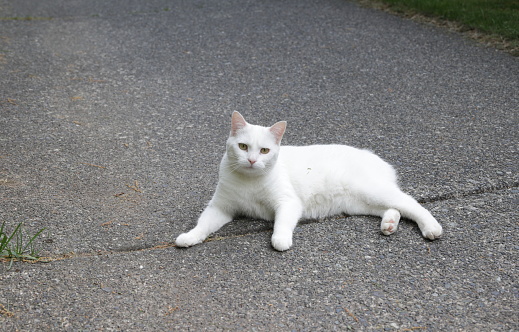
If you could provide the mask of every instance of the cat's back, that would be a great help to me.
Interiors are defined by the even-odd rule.
[[[311,145],[309,146],[281,146],[279,154],[278,161],[288,172],[289,176],[297,178],[303,177],[307,177],[311,174],[318,178],[322,177],[345,178],[364,176],[377,177],[382,177],[392,181],[396,180],[396,176],[392,166],[370,151],[357,148],[345,145]]]
[[[345,145],[311,145],[307,146],[280,146],[279,158],[284,162],[293,163],[302,163],[319,164],[328,165],[338,163],[343,164],[345,163],[350,164],[360,162],[362,162],[367,159],[380,159],[370,151],[360,149]]]

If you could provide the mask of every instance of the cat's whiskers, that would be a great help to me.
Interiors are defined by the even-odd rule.
[[[233,173],[244,167],[242,164],[237,161],[228,160],[230,161],[225,165],[226,169],[227,170],[231,173]],[[265,175],[269,172],[268,171],[267,167],[254,167],[253,170],[254,170],[261,173],[261,175]]]
[[[226,168],[230,171],[229,172],[233,173],[238,170],[241,166],[239,162],[235,161],[233,162],[229,162],[231,163],[226,164]]]
[[[264,168],[259,168],[260,172],[261,170],[262,175],[266,175],[267,173],[267,167],[262,167]]]

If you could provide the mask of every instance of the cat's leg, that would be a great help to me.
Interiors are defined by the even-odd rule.
[[[352,214],[364,214],[377,215],[382,217],[381,230],[386,236],[394,232],[398,223],[395,212],[399,212],[401,216],[412,220],[416,222],[421,231],[422,235],[426,238],[433,240],[440,237],[442,233],[442,227],[426,208],[422,206],[412,197],[403,192],[394,184],[386,184],[384,185],[376,185],[370,186],[370,192],[362,193],[363,199],[361,204],[356,207]]]
[[[393,209],[389,209],[384,212],[382,216],[381,227],[381,232],[385,235],[389,235],[393,234],[397,230],[399,222],[401,216],[399,212],[397,210]]]
[[[271,241],[273,248],[279,251],[284,251],[289,249],[292,245],[293,232],[298,222],[302,215],[302,206],[299,201],[293,200],[294,201],[284,202],[276,211],[274,229]]]
[[[439,238],[443,233],[442,227],[427,209],[426,209],[412,197],[397,189],[391,195],[389,206],[399,211],[402,216],[416,222],[422,233],[423,237],[433,240]]]
[[[188,247],[203,242],[210,234],[215,232],[232,220],[232,216],[225,213],[216,207],[212,206],[208,206],[202,213],[198,220],[196,227],[186,233],[181,234],[176,238],[175,243],[178,247]]]

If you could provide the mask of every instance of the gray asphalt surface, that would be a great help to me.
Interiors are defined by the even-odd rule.
[[[0,265],[0,304],[13,315],[0,311],[0,323],[5,331],[78,330],[199,330],[316,331],[320,330],[427,331],[519,331],[518,304],[519,183],[518,160],[519,61],[507,54],[475,44],[458,35],[339,0],[257,1],[121,1],[82,0],[68,1],[0,0],[0,219],[11,230],[21,221],[29,234],[46,227],[37,244],[50,263]],[[403,188],[430,209],[444,227],[444,238],[433,242],[423,239],[414,223],[403,221],[398,232],[388,238],[379,233],[379,218],[342,216],[303,222],[296,230],[293,250],[279,254],[270,247],[271,223],[255,220],[236,220],[205,243],[185,250],[171,246],[175,236],[191,228],[213,192],[232,111],[239,110],[252,123],[268,125],[280,120],[289,121],[284,143],[295,145],[337,143],[371,149],[397,167]]]

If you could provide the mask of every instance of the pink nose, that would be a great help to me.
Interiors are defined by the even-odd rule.
[[[248,160],[252,166],[256,161],[257,160],[254,160],[248,159]]]

